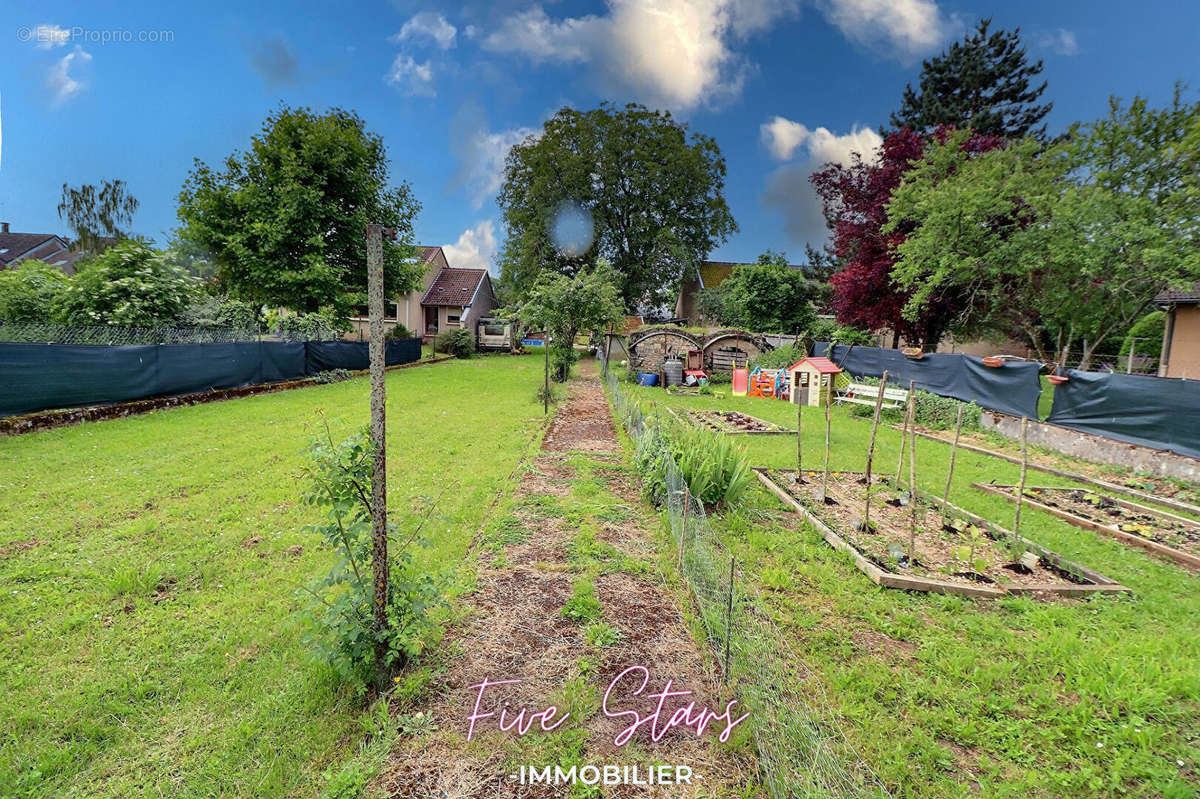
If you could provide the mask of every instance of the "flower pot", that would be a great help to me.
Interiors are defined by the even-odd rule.
[[[918,347],[906,347],[901,350],[904,356],[911,359],[921,359],[924,357],[924,353],[922,349]]]
[[[1055,374],[1047,376],[1048,381],[1053,385],[1060,385],[1069,381],[1069,376]]]
[[[986,366],[992,368],[998,368],[1003,367],[1005,362],[1003,358],[996,356],[989,356],[982,359],[982,363]]]

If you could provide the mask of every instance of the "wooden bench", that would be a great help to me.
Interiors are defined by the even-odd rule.
[[[855,383],[851,383],[848,387],[840,391],[836,399],[836,403],[846,402],[865,405],[874,406],[879,398],[880,386]],[[908,390],[889,386],[883,389],[883,397],[881,406],[887,408],[900,408],[905,406],[909,398]]]

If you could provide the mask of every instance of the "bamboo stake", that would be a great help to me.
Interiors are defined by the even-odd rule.
[[[1021,466],[1019,482],[1017,490],[1015,516],[1013,530],[1014,544],[1020,534],[1020,523],[1028,461],[1027,436],[1028,417],[1022,417],[1021,432]]]
[[[910,381],[908,401],[906,405],[902,429],[902,435],[900,445],[898,462],[895,475],[894,486],[898,492],[900,486],[905,453],[906,440],[908,437],[910,424],[914,423],[913,417],[914,395],[913,391],[915,385],[915,381]]]
[[[885,369],[882,375],[874,411],[871,435],[867,456],[865,477],[866,481],[866,490],[864,516],[863,522],[865,531],[870,532],[869,516],[871,491],[871,470],[884,392],[887,384],[888,373]]]
[[[831,375],[824,406],[825,430],[825,446],[824,467],[823,484],[821,496],[821,502],[824,504],[828,495],[829,469],[831,442],[831,417],[830,410],[833,382]]]
[[[944,523],[946,504],[947,506],[951,483],[961,431],[963,412],[963,406],[960,402],[958,406],[957,413],[955,435],[952,446],[943,496],[942,501],[943,523]]]

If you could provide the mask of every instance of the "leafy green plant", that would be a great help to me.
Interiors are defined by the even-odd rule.
[[[44,322],[52,318],[52,310],[58,297],[68,287],[69,279],[60,269],[38,260],[28,259],[15,264],[12,268],[0,270],[0,323],[25,322]]]
[[[408,340],[418,337],[405,325],[397,323],[387,332],[387,338],[393,340]]]
[[[375,668],[376,643],[386,644],[386,667],[394,672],[419,655],[433,639],[438,628],[434,615],[447,607],[442,582],[426,571],[413,567],[411,547],[425,543],[419,538],[420,526],[405,541],[392,540],[389,551],[388,629],[376,632],[373,616],[373,585],[371,579],[372,542],[370,511],[371,444],[365,430],[335,444],[327,432],[307,449],[310,460],[306,473],[310,486],[304,502],[324,510],[324,520],[306,529],[320,536],[322,546],[336,553],[336,560],[326,575],[306,590],[312,599],[309,609],[317,631],[308,637],[308,643],[345,680],[361,691],[379,680]],[[389,524],[389,537],[396,530]]]
[[[434,340],[434,352],[450,354],[458,358],[469,358],[475,353],[475,339],[472,332],[464,328],[450,328],[440,332]]]
[[[437,726],[431,713],[420,711],[414,713],[398,715],[395,719],[396,727],[402,735],[410,737],[420,737],[436,730]]]
[[[622,637],[620,630],[607,622],[601,620],[590,623],[583,628],[583,636],[588,645],[597,648],[609,647],[618,643]]]
[[[71,279],[55,300],[55,315],[61,324],[149,327],[178,322],[199,292],[199,281],[177,266],[168,263],[161,253],[137,240],[125,240],[87,261]]]
[[[760,367],[764,369],[777,369],[784,368],[806,357],[807,353],[803,345],[798,344],[784,345],[762,353],[751,363],[751,368]]]
[[[572,597],[566,602],[560,614],[574,622],[591,622],[602,617],[602,605],[595,596],[593,584],[585,579],[579,579],[574,584]]]

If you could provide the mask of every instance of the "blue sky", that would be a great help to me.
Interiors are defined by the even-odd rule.
[[[1044,59],[1051,132],[1103,114],[1110,94],[1166,102],[1177,79],[1200,90],[1200,3],[1189,2],[895,0],[618,0],[583,2],[282,2],[177,4],[5,0],[0,16],[0,115],[0,217],[21,232],[66,232],[55,211],[62,185],[123,178],[142,204],[132,228],[163,243],[176,223],[176,196],[195,158],[214,164],[248,143],[268,112],[280,104],[354,108],[388,144],[394,179],[408,180],[425,207],[417,222],[418,243],[448,245],[453,266],[489,263],[504,235],[494,198],[505,151],[562,106],[591,107],[606,99],[668,108],[694,128],[715,137],[728,161],[727,198],[741,231],[710,255],[724,260],[752,260],[767,247],[800,258],[805,240],[820,244],[824,234],[807,178],[815,162],[871,147],[907,82],[915,82],[921,63],[985,15],[1004,28],[1020,26],[1032,57]]]

